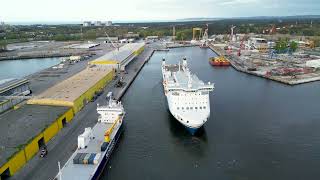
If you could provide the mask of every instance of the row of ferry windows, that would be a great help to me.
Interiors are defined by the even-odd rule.
[[[172,95],[177,96],[181,95],[182,96],[189,96],[200,95],[204,95],[208,94],[208,92],[194,93],[189,93],[191,94],[187,93],[183,93],[179,94],[178,92],[173,92]]]
[[[198,107],[194,107],[195,110],[200,109],[206,109],[206,106],[202,106],[204,107],[200,106],[198,109]],[[193,107],[185,107],[187,108],[181,107],[181,109],[181,110],[185,110],[183,109],[190,110],[188,109],[193,110]],[[180,107],[177,107],[177,111],[178,109],[179,111]]]

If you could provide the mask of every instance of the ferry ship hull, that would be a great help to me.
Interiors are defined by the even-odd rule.
[[[162,69],[163,83],[164,93],[166,97],[168,106],[170,112],[175,118],[178,121],[185,126],[188,131],[193,135],[197,132],[197,130],[205,124],[208,119],[210,115],[210,103],[209,92],[213,90],[214,86],[209,82],[205,84],[203,81],[199,80],[197,76],[192,74],[191,73],[187,66],[186,60],[184,57],[182,64],[170,65],[166,65],[164,58],[162,64]]]
[[[167,101],[168,109],[173,117],[181,124],[183,125],[188,132],[192,135],[194,135],[198,130],[198,129],[202,127],[209,118],[209,112],[204,115],[205,114],[200,115],[203,116],[195,119],[188,119],[188,120],[181,114],[180,114],[173,109],[170,105],[168,97],[167,96]],[[185,123],[189,120],[194,123],[191,125]]]

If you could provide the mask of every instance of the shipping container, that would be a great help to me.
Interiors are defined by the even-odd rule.
[[[93,164],[94,159],[96,155],[95,153],[92,153],[89,158],[88,160],[88,164]]]
[[[79,160],[79,164],[83,164],[83,161],[85,157],[88,153],[84,153],[80,156]]]
[[[94,159],[94,164],[98,164],[98,161],[101,155],[101,153],[97,153]]]
[[[73,159],[73,163],[75,164],[79,164],[79,159],[83,153],[77,153],[75,157]]]
[[[88,164],[88,160],[91,154],[92,153],[88,153],[85,157],[83,161],[83,164]]]

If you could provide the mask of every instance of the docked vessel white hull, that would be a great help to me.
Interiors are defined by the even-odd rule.
[[[200,97],[200,101],[203,101],[202,108],[201,110],[199,106],[198,105],[197,111],[199,112],[194,113],[187,110],[182,110],[180,107],[178,111],[176,107],[188,106],[193,107],[193,111],[198,102],[196,105],[196,101],[189,101],[192,103],[190,104],[186,102],[181,102],[179,103],[175,102],[174,97],[171,97],[171,95],[167,95],[167,99],[168,107],[170,112],[175,118],[177,120],[183,125],[184,125],[191,134],[193,134],[201,127],[206,123],[210,116],[210,105],[206,99],[210,99],[205,97],[201,98]],[[184,100],[187,101],[189,100]]]
[[[213,90],[213,84],[205,84],[194,75],[191,74],[187,66],[185,58],[182,65],[166,65],[164,60],[162,66],[164,92],[166,96],[169,110],[174,117],[183,125],[184,125],[191,134],[194,134],[208,119],[210,115],[210,103],[209,92]]]

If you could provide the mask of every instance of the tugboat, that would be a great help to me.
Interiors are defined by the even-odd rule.
[[[217,57],[213,57],[209,58],[209,63],[213,66],[229,66],[230,64],[230,62],[223,56],[219,56]]]

